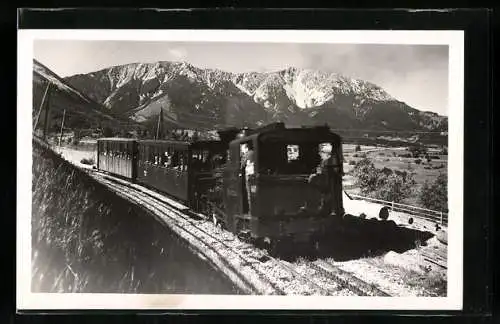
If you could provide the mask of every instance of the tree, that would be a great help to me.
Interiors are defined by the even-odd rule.
[[[379,169],[375,167],[372,161],[368,158],[364,158],[357,163],[353,170],[353,174],[356,180],[356,184],[360,187],[362,194],[374,197],[375,198],[389,201],[400,202],[412,194],[415,183],[413,172],[399,171],[394,172],[388,168]]]
[[[376,168],[371,160],[367,158],[362,158],[364,159],[359,160],[353,169],[352,173],[356,180],[355,179],[356,184],[360,187],[362,194],[369,194],[373,192],[377,189],[379,176],[379,170]]]
[[[421,155],[425,155],[427,152],[426,148],[419,146],[412,146],[408,148],[408,149],[414,158],[417,158],[421,156]]]
[[[408,173],[404,174],[393,173],[387,176],[382,177],[379,181],[379,187],[372,194],[375,198],[384,200],[389,201],[400,202],[412,194],[415,183],[413,175]]]
[[[426,208],[442,211],[447,211],[448,209],[447,177],[447,173],[440,173],[438,177],[432,182],[426,181],[422,187],[420,191],[419,199],[421,204]]]

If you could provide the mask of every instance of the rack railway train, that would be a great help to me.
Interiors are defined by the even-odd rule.
[[[342,196],[342,178],[343,170],[341,137],[326,126],[288,128],[281,122],[255,129],[230,129],[219,132],[220,140],[198,140],[190,141],[168,140],[141,140],[121,138],[102,138],[97,140],[97,169],[159,191],[182,202],[192,209],[211,217],[215,223],[245,239],[264,241],[269,244],[287,238],[296,241],[312,240],[316,235],[324,234],[335,221],[344,215]]]

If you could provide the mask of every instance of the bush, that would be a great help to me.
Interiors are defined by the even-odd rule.
[[[425,155],[427,153],[425,148],[420,146],[412,146],[407,149],[411,152],[412,157],[417,158],[421,156],[421,155]]]
[[[417,164],[419,164],[423,161],[420,159],[416,159],[413,161]]]
[[[360,145],[356,145],[355,150],[355,152],[359,152],[361,150]]]
[[[357,154],[353,154],[353,157],[359,157],[359,155]]]
[[[348,164],[351,165],[356,165],[356,162],[352,160],[351,161],[350,160]]]
[[[381,156],[385,156],[385,153],[381,152],[377,155]]]
[[[353,169],[353,174],[356,180],[356,184],[360,187],[362,194],[389,201],[399,202],[408,197],[412,192],[413,186],[415,185],[414,174],[405,171],[401,172],[399,171],[393,172],[390,168],[378,169],[376,168],[370,159],[365,158],[359,161]]]
[[[425,182],[420,191],[419,200],[422,205],[426,208],[437,210],[446,211],[448,210],[447,180],[447,173],[440,173],[434,182],[431,183],[428,181]]]

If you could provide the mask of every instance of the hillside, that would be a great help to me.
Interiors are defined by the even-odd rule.
[[[327,123],[333,128],[351,128],[375,130],[438,131],[447,131],[447,118],[433,113],[420,111],[394,98],[380,87],[372,83],[336,74],[314,70],[293,68],[272,72],[232,73],[211,69],[201,69],[184,62],[164,62],[151,63],[136,63],[112,67],[91,73],[75,75],[65,78],[67,82],[93,100],[100,103],[111,112],[120,114],[142,123],[155,118],[162,106],[168,122],[200,128],[212,128],[220,126],[253,126],[281,120],[290,125],[321,124]]]
[[[93,100],[70,85],[63,79],[38,61],[33,60],[33,117],[35,118],[39,110],[45,92],[49,83],[51,84],[51,88],[49,92],[48,99],[50,109],[49,130],[54,131],[59,131],[63,112],[66,108],[65,125],[68,128],[91,128],[101,126],[106,126],[114,128],[118,128],[134,126],[140,126],[122,115],[109,110],[105,110],[101,104]]]

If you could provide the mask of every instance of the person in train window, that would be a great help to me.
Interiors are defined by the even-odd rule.
[[[209,160],[209,151],[203,151],[201,162],[201,167],[204,171],[208,171],[210,169]]]
[[[246,205],[248,206],[248,210],[250,213],[251,191],[251,187],[249,182],[250,176],[254,175],[254,165],[255,161],[254,158],[254,154],[252,142],[242,145],[242,167],[244,175],[245,186],[246,192],[246,200],[247,198]]]
[[[165,157],[163,161],[163,165],[166,167],[169,167],[169,157],[168,152],[165,152]]]

